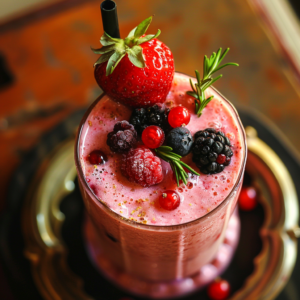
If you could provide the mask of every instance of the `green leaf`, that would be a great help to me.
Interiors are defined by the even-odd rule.
[[[179,175],[177,169],[172,162],[171,164],[170,164],[173,170],[173,171],[175,174],[177,185],[179,188],[179,180],[180,182]]]
[[[209,71],[208,76],[210,76],[214,70],[218,65],[220,56],[221,55],[220,48],[215,56],[213,63],[211,66]]]
[[[201,175],[194,170],[188,165],[181,161],[181,165],[182,165],[194,174],[199,176]]]
[[[212,72],[212,74],[220,70],[225,67],[230,65],[235,66],[239,66],[239,64],[235,63],[227,63],[223,65]]]
[[[217,53],[213,52],[209,60],[209,69],[210,69],[214,62],[216,55],[216,54]]]
[[[113,50],[114,50],[115,46],[115,44],[111,44],[111,45],[100,47],[102,48],[96,49],[91,47],[91,50],[96,54],[104,54]]]
[[[198,70],[195,71],[196,77],[198,82],[198,85],[200,84],[201,81],[201,78],[200,78],[200,73],[198,72]],[[200,87],[200,86],[199,87]]]
[[[205,75],[203,75],[204,80],[207,76],[208,71],[209,67],[209,61],[206,55],[204,57],[204,61],[205,67],[204,65]]]
[[[190,85],[194,93],[196,93],[196,92],[193,82],[191,78],[189,78]]]
[[[140,38],[137,40],[137,45],[139,45],[145,42],[147,42],[153,39],[158,37],[160,35],[161,31],[159,29],[158,32],[154,35],[152,34],[144,36],[146,37]]]
[[[124,50],[124,53],[114,52],[114,54],[109,58],[106,70],[106,76],[109,76],[114,70],[123,57],[124,57],[126,53]]]
[[[98,60],[95,62],[94,67],[97,65],[102,63],[108,61],[110,57],[114,54],[114,51],[113,51],[106,53],[100,56]]]
[[[137,45],[130,48],[129,48],[125,51],[128,53],[128,57],[129,59],[136,67],[143,68],[145,67],[145,63],[142,51],[142,47]]]
[[[171,152],[173,150],[172,147],[166,146],[160,146],[157,150],[165,152]]]
[[[127,37],[127,38],[131,39],[134,38],[134,34],[137,28],[136,26],[135,28],[131,30]]]
[[[141,22],[137,27],[134,33],[134,37],[137,38],[141,37],[147,30],[151,23],[153,17],[151,15],[150,17]]]
[[[120,41],[122,39],[114,38],[110,37],[105,31],[104,33],[101,37],[100,42],[103,46],[108,46]]]
[[[189,91],[188,91],[185,93],[195,98],[197,98],[197,93]]]
[[[224,58],[230,49],[231,48],[226,48],[228,49],[225,49],[219,60],[219,65],[221,62]],[[221,47],[220,49],[222,49]]]

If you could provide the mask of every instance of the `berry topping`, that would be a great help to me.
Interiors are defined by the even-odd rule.
[[[219,279],[210,284],[207,289],[208,296],[213,300],[223,300],[227,299],[230,293],[230,285],[227,281],[223,279]]]
[[[124,153],[126,152],[136,144],[137,140],[137,133],[134,128],[134,126],[130,124],[126,121],[119,121],[121,122],[117,122],[114,126],[114,130],[107,135],[107,145],[110,147],[111,151],[119,153]]]
[[[112,38],[106,33],[101,37],[100,41],[103,47],[99,49],[93,49],[94,53],[98,54],[102,54],[95,64],[94,76],[99,86],[114,100],[133,107],[148,107],[156,103],[162,103],[164,102],[171,87],[175,71],[173,55],[169,48],[163,43],[156,38],[160,33],[159,29],[156,35],[152,34],[144,35],[153,18],[149,17],[132,30],[124,40],[119,38]]]
[[[257,194],[256,190],[252,187],[243,187],[240,193],[239,199],[238,204],[239,202],[239,207],[241,210],[248,211],[253,210],[257,205]]]
[[[173,129],[168,133],[168,134],[166,138],[166,144],[174,149],[173,150],[173,151],[181,156],[186,156],[190,151],[192,147],[193,143],[193,138],[190,132],[187,128],[183,127],[178,127]]]
[[[168,121],[171,126],[171,127],[175,128],[181,126],[186,126],[190,121],[190,116],[189,111],[184,107],[178,106],[171,109],[171,110],[168,116]]]
[[[192,149],[193,155],[193,160],[202,173],[207,174],[213,174],[222,172],[226,166],[230,165],[231,158],[233,155],[231,148],[230,142],[223,132],[217,131],[213,128],[208,128],[202,131],[198,131],[194,136],[195,141]]]
[[[89,154],[87,158],[90,163],[90,164],[97,165],[103,164],[107,161],[107,157],[102,151],[98,150],[94,150]]]
[[[155,125],[161,127],[165,132],[165,133],[169,131],[170,127],[167,120],[170,109],[166,108],[161,104],[155,104],[154,106],[144,109],[146,108],[140,108],[134,109],[130,118],[130,122],[135,128],[138,134],[141,135],[144,129],[149,126],[151,125]]]
[[[145,145],[149,148],[154,149],[159,147],[163,144],[165,137],[165,135],[163,131],[160,127],[152,125],[150,126],[149,126],[143,131],[142,136],[142,140]]]
[[[180,204],[180,197],[178,193],[176,191],[172,190],[166,190],[160,195],[159,200],[161,207],[167,210],[173,210],[177,208]]]
[[[219,154],[216,160],[217,163],[220,164],[224,164],[226,161],[226,155],[222,154]]]
[[[152,186],[152,185],[160,183],[163,179],[162,167],[160,159],[151,152],[151,150],[145,147],[139,147],[135,149],[130,149],[128,153],[123,155],[121,163],[121,168],[122,174],[126,177],[131,181],[139,184],[144,187]]]

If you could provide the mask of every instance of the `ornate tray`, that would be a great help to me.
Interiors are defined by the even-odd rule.
[[[46,155],[39,167],[32,172],[33,176],[25,201],[20,203],[19,212],[22,217],[21,226],[22,230],[21,235],[25,243],[19,251],[23,252],[30,262],[32,278],[30,278],[27,290],[23,288],[22,295],[31,293],[31,299],[95,299],[116,300],[129,295],[114,286],[99,274],[89,260],[84,244],[82,234],[82,226],[84,219],[84,210],[76,180],[76,172],[73,160],[73,153],[74,141],[70,134],[75,129],[67,125],[69,132],[69,139],[64,138],[61,130],[61,140],[50,154]],[[297,194],[290,173],[294,175],[300,171],[297,161],[289,154],[289,159],[294,159],[294,166],[299,168],[289,172],[285,165],[272,149],[256,136],[256,130],[252,127],[247,127],[248,142],[249,150],[245,182],[256,186],[260,194],[260,205],[254,211],[246,213],[241,212],[242,231],[240,243],[233,261],[223,276],[230,281],[233,291],[230,300],[247,299],[274,299],[287,283],[295,264],[297,255],[297,238],[300,234],[298,223],[299,212]],[[184,299],[208,299],[204,290],[185,297]],[[249,115],[241,113],[243,122],[255,126],[255,119],[251,124]],[[5,222],[2,220],[0,233],[8,232],[3,230]],[[277,149],[281,149],[277,142]],[[5,253],[1,253],[6,260]],[[134,296],[133,299],[142,299]],[[263,129],[260,134],[265,134]],[[72,125],[77,123],[73,120]],[[23,265],[21,269],[25,270]]]

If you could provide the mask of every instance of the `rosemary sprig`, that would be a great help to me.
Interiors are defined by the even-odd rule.
[[[222,48],[218,49],[217,53],[213,52],[209,59],[205,54],[203,64],[203,79],[200,78],[200,74],[197,70],[195,71],[197,80],[197,84],[193,84],[192,80],[190,78],[190,84],[193,91],[188,91],[187,94],[195,98],[195,112],[200,118],[203,110],[206,106],[213,98],[213,96],[206,98],[205,97],[204,91],[215,82],[223,76],[221,75],[217,76],[216,78],[212,78],[212,75],[216,72],[227,66],[231,65],[236,66],[240,66],[236,63],[227,63],[221,66],[219,65],[224,58],[229,50],[228,47],[222,54]]]
[[[191,168],[191,167],[180,160],[182,158],[179,154],[174,153],[172,148],[168,146],[162,146],[156,149],[155,149],[157,156],[169,163],[170,163],[172,169],[176,177],[177,184],[179,187],[179,181],[182,180],[186,185],[188,176],[186,172],[183,167],[184,167],[194,174],[199,176],[201,175]]]

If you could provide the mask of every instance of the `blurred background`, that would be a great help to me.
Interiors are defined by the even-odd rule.
[[[176,70],[193,76],[195,68],[201,70],[203,56],[211,53],[221,47],[231,49],[226,60],[240,63],[240,68],[228,68],[223,71],[224,77],[216,83],[215,87],[239,108],[248,110],[268,124],[273,123],[279,130],[278,135],[298,160],[300,151],[299,129],[300,125],[300,5],[298,0],[200,0],[117,0],[121,37],[125,37],[140,21],[154,14],[155,17],[148,33],[156,33],[158,27],[162,32],[160,38],[173,52]],[[93,77],[93,64],[98,57],[90,50],[90,46],[98,48],[100,38],[103,32],[99,5],[101,1],[87,0],[1,0],[0,5],[0,140],[1,144],[0,173],[0,213],[5,207],[5,198],[11,176],[29,149],[36,145],[44,134],[72,113],[91,104],[101,92]],[[0,267],[0,291],[5,288],[5,279]]]

